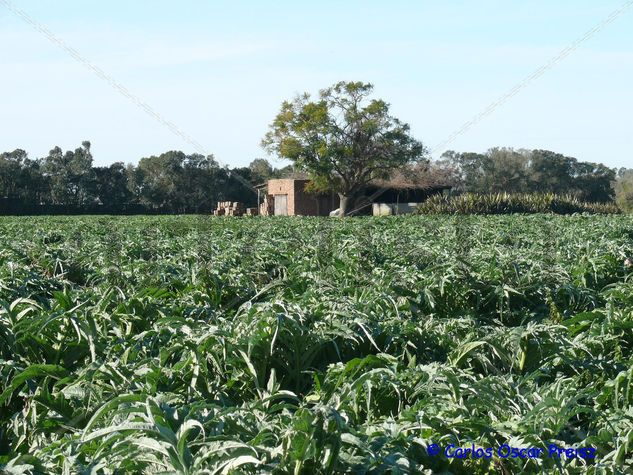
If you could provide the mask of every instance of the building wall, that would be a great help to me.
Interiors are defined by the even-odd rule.
[[[289,216],[295,215],[295,198],[296,180],[292,179],[273,179],[268,181],[268,194],[273,196],[278,195],[287,195],[287,212]]]
[[[268,181],[268,185],[267,189],[268,195],[287,195],[287,212],[289,216],[293,216],[297,215],[304,216],[327,216],[329,212],[338,207],[338,198],[334,195],[307,193],[305,187],[309,180],[301,179],[273,179]]]
[[[328,216],[330,212],[339,207],[339,197],[335,194],[318,194],[305,192],[305,187],[309,180],[303,179],[273,179],[268,181],[267,192],[267,199],[273,199],[277,195],[287,195],[287,215],[292,216]],[[446,188],[434,188],[430,189],[380,189],[379,203],[374,204],[373,214],[400,214],[412,212],[417,205],[435,194],[444,192]],[[260,208],[263,215],[268,210],[275,208],[268,203]],[[365,194],[371,195],[374,188],[369,187]],[[369,208],[366,213],[370,213]]]
[[[295,183],[294,198],[296,215],[313,216],[328,216],[330,211],[338,207],[338,198],[331,194],[306,193],[305,188],[308,181],[298,180]]]

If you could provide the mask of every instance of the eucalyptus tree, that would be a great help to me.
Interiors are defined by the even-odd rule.
[[[633,211],[633,169],[624,169],[624,168],[619,171],[618,176],[614,184],[614,186],[616,197],[616,201],[619,207],[623,210],[629,212]]]
[[[50,185],[50,199],[53,204],[59,204],[80,206],[88,203],[92,200],[89,191],[90,183],[92,179],[92,168],[93,158],[91,152],[91,145],[89,141],[83,141],[82,146],[72,151],[65,152],[59,147],[54,147],[45,158],[41,159],[41,168],[44,177],[48,178]]]

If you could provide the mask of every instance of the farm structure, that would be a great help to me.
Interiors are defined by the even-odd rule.
[[[306,186],[311,181],[307,179],[299,179],[290,178],[286,179],[274,179],[270,180],[264,185],[260,185],[257,187],[260,192],[260,196],[263,195],[260,201],[259,215],[296,216],[328,216],[330,212],[338,207],[339,200],[337,195],[333,193],[317,193],[306,191]]]
[[[306,191],[306,186],[310,183],[309,179],[286,178],[269,180],[266,184],[258,185],[259,215],[293,216],[328,216],[337,210],[339,206],[339,196],[334,193],[319,193]],[[439,183],[415,182],[408,180],[395,179],[387,181],[374,181],[365,190],[364,196],[359,198],[356,208],[357,214],[372,214],[377,215],[404,214],[412,212],[419,204],[435,194],[444,193],[450,190],[450,186]]]
[[[224,202],[217,202],[217,209],[212,212],[216,216],[243,216],[245,215],[250,216],[257,215],[258,208],[245,208],[242,202],[235,202],[228,201]]]
[[[367,187],[366,194],[371,204],[371,214],[378,216],[405,214],[411,213],[422,203],[432,196],[438,194],[450,192],[451,186],[437,185],[429,186],[412,183],[402,183],[391,181],[389,182],[376,182]]]

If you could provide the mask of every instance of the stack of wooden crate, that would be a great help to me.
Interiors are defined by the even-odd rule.
[[[217,216],[242,216],[244,213],[244,205],[240,202],[236,202],[227,201],[223,202],[218,202],[216,210],[212,213]]]
[[[272,195],[265,195],[262,203],[260,203],[259,208],[259,214],[264,216],[273,215],[274,215],[274,200]]]

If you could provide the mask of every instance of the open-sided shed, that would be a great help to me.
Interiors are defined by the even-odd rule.
[[[404,171],[397,173],[389,180],[375,180],[366,187],[363,196],[359,198],[356,207],[353,211],[358,214],[372,214],[372,204],[387,205],[382,207],[383,212],[377,214],[393,214],[410,212],[416,203],[421,203],[431,196],[451,189],[449,185],[428,173],[417,172],[414,170],[410,173]],[[265,184],[258,186],[260,207],[259,211],[260,215],[303,216],[327,216],[339,207],[339,197],[334,193],[318,193],[307,191],[306,187],[311,180],[304,178],[286,178],[284,179],[271,179]],[[387,209],[396,211],[387,213]]]

